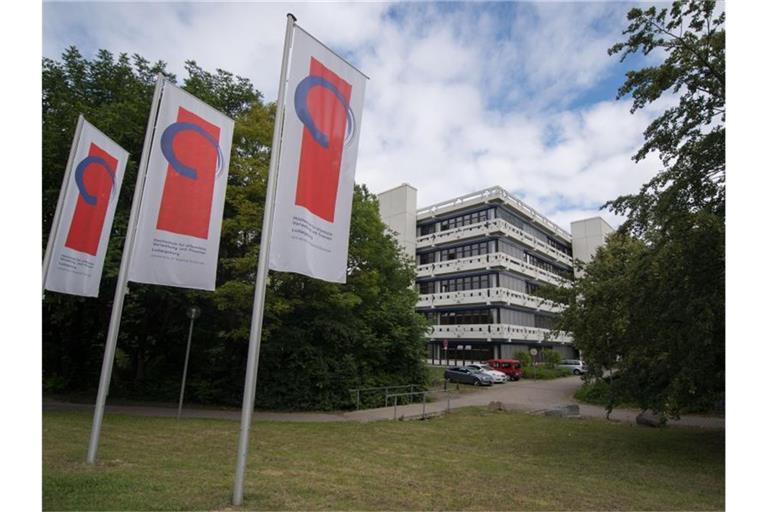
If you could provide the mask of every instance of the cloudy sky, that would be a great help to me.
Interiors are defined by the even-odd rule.
[[[621,65],[617,56],[609,57],[606,49],[621,39],[629,4],[616,2],[369,3],[44,3],[43,8],[43,54],[57,60],[65,48],[74,44],[89,59],[102,47],[116,53],[137,53],[153,61],[162,60],[182,79],[184,60],[194,60],[206,70],[221,68],[248,78],[272,102],[276,97],[286,13],[295,13],[299,24],[371,77],[366,90],[356,181],[377,193],[406,182],[417,188],[419,208],[497,184],[507,189],[568,230],[571,220],[600,214],[615,226],[622,220],[599,206],[621,194],[634,192],[660,168],[657,159],[634,163],[630,158],[642,142],[642,131],[664,105],[656,105],[631,115],[629,100],[614,98],[626,70],[647,64],[644,58],[633,58]]]

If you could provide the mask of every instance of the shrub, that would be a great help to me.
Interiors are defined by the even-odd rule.
[[[532,363],[532,358],[528,352],[521,351],[514,354],[514,358],[521,362],[522,367],[530,367]]]
[[[638,407],[638,404],[626,396],[616,395],[616,391],[611,391],[611,385],[610,381],[600,380],[598,381],[584,383],[580,389],[575,393],[574,397],[578,400],[591,404],[603,406],[607,406],[612,403],[612,407]],[[612,393],[615,395],[612,400]]]
[[[566,369],[540,367],[523,367],[523,378],[527,379],[550,380],[558,378],[571,376],[571,372]]]
[[[554,350],[550,349],[546,349],[542,351],[542,358],[547,368],[553,368],[560,363],[561,359],[560,353]]]

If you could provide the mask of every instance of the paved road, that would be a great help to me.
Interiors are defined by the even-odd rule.
[[[579,403],[572,397],[581,384],[579,376],[545,381],[521,380],[478,390],[472,393],[448,396],[443,393],[436,394],[435,401],[424,404],[414,404],[397,407],[397,417],[410,418],[421,417],[422,411],[429,415],[441,414],[450,409],[473,406],[486,406],[492,401],[502,402],[508,408],[525,412],[535,412],[566,404],[579,404],[581,416],[605,419],[604,408]],[[390,407],[346,412],[315,413],[309,412],[269,412],[255,411],[253,421],[335,422],[340,421],[366,422],[395,419],[394,407]],[[107,405],[106,414],[124,414],[169,417],[176,417],[176,407]],[[182,416],[188,418],[210,418],[240,420],[240,411],[232,409],[185,408]],[[670,420],[669,425],[721,429],[725,429],[725,418],[694,416],[686,416],[678,420]],[[92,411],[94,405],[59,402],[43,399],[43,410],[83,410]],[[610,420],[634,423],[639,410],[627,409],[614,409]]]

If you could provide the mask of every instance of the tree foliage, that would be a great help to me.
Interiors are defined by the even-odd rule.
[[[217,273],[216,293],[131,283],[125,303],[111,390],[113,396],[170,400],[177,398],[188,325],[184,312],[192,303],[202,307],[202,315],[195,323],[187,391],[190,400],[236,405],[241,403],[271,142],[276,105],[265,103],[249,81],[222,70],[211,73],[188,60],[183,88],[235,119],[235,125]],[[273,273],[267,291],[257,403],[274,408],[332,409],[350,405],[350,388],[383,384],[423,383],[426,377],[422,362],[424,322],[414,311],[417,296],[411,285],[415,271],[404,258],[379,217],[377,199],[363,187],[356,187],[353,201],[348,284],[327,283],[288,273]],[[84,58],[75,47],[63,53],[61,61],[43,59],[43,245],[47,238],[78,114],[82,114],[130,152],[106,258],[100,292],[97,300],[47,292],[43,305],[43,387],[50,392],[93,392],[97,384],[116,280],[156,74],[161,73],[176,82],[162,62],[151,64],[140,56],[113,55],[102,49],[92,61]]]
[[[607,381],[610,393],[609,409],[623,400],[674,416],[685,410],[708,408],[724,397],[725,373],[725,16],[714,1],[675,2],[671,8],[631,9],[628,14],[627,40],[611,47],[609,54],[621,53],[622,59],[633,52],[663,52],[665,58],[660,64],[629,72],[618,96],[633,95],[633,112],[663,97],[672,104],[645,129],[645,142],[633,159],[638,161],[650,155],[659,155],[664,166],[637,194],[622,196],[607,204],[613,211],[627,216],[627,220],[584,268],[584,274],[570,289],[544,290],[545,295],[568,304],[558,327],[573,333],[574,341],[589,364],[594,379]],[[617,370],[604,375],[605,368]]]
[[[662,64],[628,72],[626,81],[619,90],[618,98],[631,93],[633,100],[632,112],[662,98],[668,98],[673,104],[650,124],[644,132],[645,142],[633,158],[637,161],[657,153],[665,166],[637,194],[620,197],[608,204],[615,212],[629,216],[625,228],[641,236],[664,235],[670,224],[678,220],[678,212],[709,211],[724,218],[725,193],[725,12],[717,14],[718,4],[713,0],[675,1],[671,8],[658,9],[655,5],[645,10],[634,8],[626,15],[630,25],[623,31],[628,38],[609,49],[609,54],[621,54],[622,61],[632,53],[665,52]]]

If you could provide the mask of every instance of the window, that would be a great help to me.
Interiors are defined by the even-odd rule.
[[[489,288],[489,284],[493,281],[491,278],[492,276],[488,274],[479,275],[444,279],[440,281],[439,289],[443,292],[484,289]]]
[[[469,257],[483,255],[489,253],[492,246],[493,241],[483,241],[462,246],[454,247],[441,250],[441,261],[445,261]]]
[[[426,264],[433,263],[435,262],[435,258],[436,252],[431,252],[427,253],[423,253],[418,255],[418,258],[419,264]]]
[[[539,288],[540,286],[537,284],[529,282],[525,282],[525,293],[530,295],[535,293]]]
[[[520,278],[507,274],[499,274],[499,286],[505,288],[520,292],[527,293],[526,288],[526,282]]]
[[[528,263],[549,272],[554,273],[566,279],[571,279],[571,273],[567,270],[553,264],[534,255],[529,253],[525,253],[527,254]]]
[[[443,325],[470,324],[488,324],[495,323],[494,318],[493,309],[485,309],[483,310],[468,310],[460,311],[440,312],[440,324]]]
[[[441,221],[441,230],[453,229],[455,228],[487,221],[493,216],[489,214],[490,210],[483,210],[481,211],[475,212],[448,219]]]
[[[572,255],[572,251],[570,247],[550,237],[547,237],[547,241],[550,246],[559,251],[570,256]]]
[[[547,329],[553,329],[555,323],[553,317],[546,316],[542,315],[535,315],[535,327]]]
[[[499,251],[521,260],[525,260],[525,253],[522,248],[506,240],[498,240]]]
[[[419,226],[419,235],[421,236],[435,233],[436,229],[437,223],[432,223],[428,224],[423,224]]]
[[[419,283],[419,288],[420,294],[431,294],[435,293],[435,287],[436,283],[435,281],[432,281],[428,282],[423,282]]]

